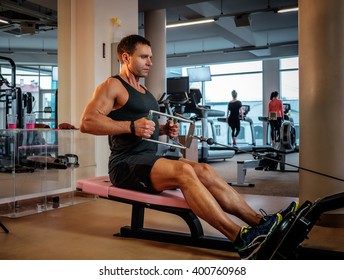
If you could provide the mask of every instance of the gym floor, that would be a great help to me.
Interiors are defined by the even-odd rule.
[[[103,199],[87,199],[87,202],[79,203],[75,205],[18,218],[12,218],[0,217],[0,221],[11,231],[7,234],[0,230],[0,260],[39,260],[43,259],[52,260],[107,260],[116,259],[129,260],[133,259],[190,260],[216,260],[239,259],[237,253],[169,244],[153,241],[114,237],[113,234],[118,232],[121,226],[130,224],[131,205],[129,205]],[[241,187],[235,188],[247,198],[252,207],[258,210],[262,207],[268,212],[280,210],[285,205],[298,196],[298,172],[276,172],[248,170],[246,180],[255,184],[255,188]],[[315,226],[309,235],[309,239],[304,242],[304,246],[314,248],[344,252],[344,229]],[[145,226],[183,232],[187,232],[187,227],[180,218],[172,215],[151,210],[147,210],[146,215]],[[238,155],[229,160],[210,163],[228,182],[236,182],[236,164],[237,160],[250,159],[247,155]],[[203,222],[205,234],[216,236],[222,235]],[[287,162],[298,165],[298,154],[292,154],[287,156]]]

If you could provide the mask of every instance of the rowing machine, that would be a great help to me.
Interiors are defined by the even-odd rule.
[[[309,201],[304,202],[296,213],[289,213],[278,226],[277,228],[264,243],[259,250],[257,255],[257,259],[305,259],[344,259],[344,252],[337,252],[321,250],[309,249],[302,247],[302,242],[306,239],[308,234],[319,219],[321,215],[326,212],[342,208],[344,207],[344,191],[318,200],[313,203]]]

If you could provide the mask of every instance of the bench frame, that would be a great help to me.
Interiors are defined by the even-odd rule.
[[[0,226],[3,230],[5,233],[9,233],[9,231],[2,222],[0,222]]]
[[[77,180],[77,189],[82,190],[83,192],[95,194],[103,198],[123,203],[132,205],[131,218],[131,226],[122,226],[119,233],[113,234],[116,236],[131,238],[135,238],[190,246],[211,249],[236,252],[236,251],[232,243],[226,238],[211,236],[205,236],[202,225],[199,218],[194,214],[190,208],[182,207],[178,205],[178,207],[155,203],[155,196],[165,196],[165,192],[158,194],[153,194],[141,193],[145,197],[144,201],[129,199],[120,195],[112,195],[111,192],[117,189],[122,193],[129,192],[127,193],[135,192],[137,197],[137,192],[129,190],[124,190],[111,185],[107,176],[102,176],[93,178]],[[190,233],[183,233],[175,231],[149,228],[144,227],[145,209],[150,209],[179,216],[181,218],[185,221],[189,229]],[[90,189],[85,190],[84,185],[89,182],[91,182],[94,191],[90,192]],[[105,189],[104,180],[108,180],[107,192]],[[165,191],[169,193],[169,198],[171,198],[171,192],[181,192],[178,190],[172,191]],[[180,196],[176,195],[176,200],[178,197],[180,205]],[[152,198],[152,202],[146,200],[150,197]],[[96,188],[103,189],[98,192]],[[99,185],[97,185],[97,181],[99,181]]]

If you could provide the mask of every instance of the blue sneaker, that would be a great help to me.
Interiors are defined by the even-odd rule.
[[[290,213],[294,213],[298,210],[299,206],[299,203],[297,201],[293,201],[287,208],[279,212],[282,215],[283,219]]]
[[[283,220],[289,213],[294,213],[298,210],[299,206],[299,203],[297,201],[293,201],[286,209],[282,210],[281,210],[277,213],[281,214]],[[263,209],[260,209],[261,214],[262,212],[263,217],[260,224],[265,223],[273,214],[268,215]]]
[[[258,251],[269,235],[276,229],[277,225],[281,222],[282,218],[281,214],[277,213],[278,214],[271,215],[266,222],[262,223],[255,227],[248,227],[246,226],[242,227],[240,233],[241,245],[235,248],[239,251],[238,252],[241,259],[254,259]]]

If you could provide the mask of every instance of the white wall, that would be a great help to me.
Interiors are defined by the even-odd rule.
[[[95,87],[111,75],[111,44],[113,40],[113,28],[111,19],[114,17],[120,18],[122,22],[122,33],[124,36],[133,33],[138,34],[138,4],[137,0],[129,0],[125,1],[115,0],[58,0],[59,29],[58,37],[59,51],[59,122],[66,121],[78,125],[83,111],[86,105],[91,98]],[[107,141],[107,137],[103,136],[94,137],[94,142],[80,140],[81,143],[89,143],[82,148],[84,152],[83,157],[87,157],[89,163],[96,162],[97,166],[95,175],[103,175],[107,174],[108,169],[107,165],[109,152]],[[105,58],[103,58],[103,42],[105,45]]]

